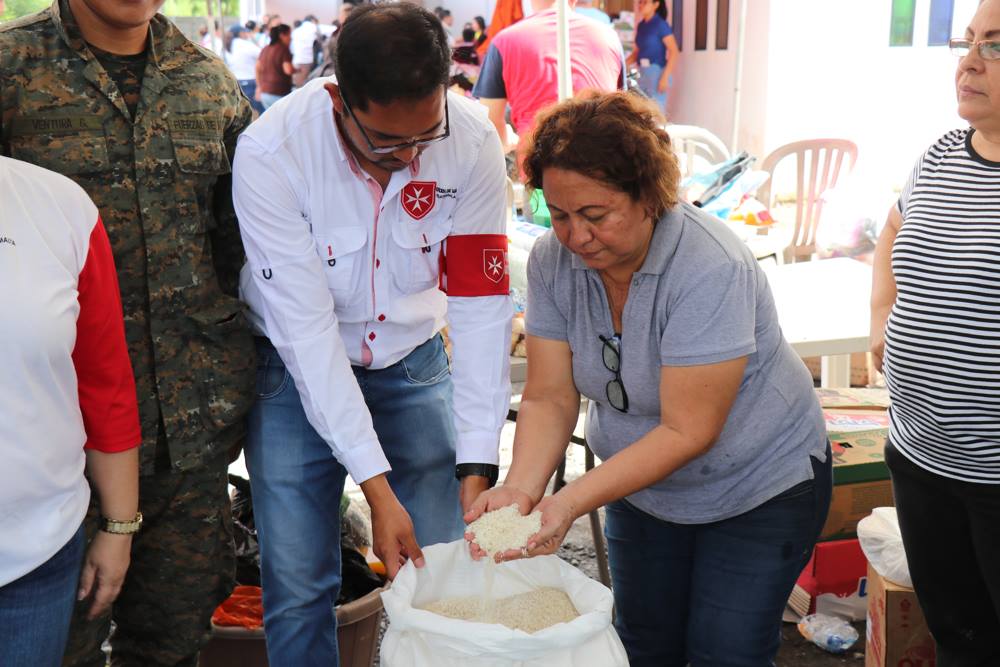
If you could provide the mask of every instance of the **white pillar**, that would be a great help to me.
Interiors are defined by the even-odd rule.
[[[571,61],[569,50],[569,14],[570,10],[567,0],[556,0],[557,16],[557,56],[558,78],[558,96],[559,102],[573,96]]]

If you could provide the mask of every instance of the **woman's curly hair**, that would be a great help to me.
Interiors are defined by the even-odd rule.
[[[624,92],[606,93],[588,91],[575,98],[563,101],[539,113],[524,154],[523,169],[528,187],[541,190],[544,169],[557,168],[572,171],[603,182],[629,195],[633,200],[647,205],[655,221],[677,204],[680,170],[668,134],[661,125],[662,119],[655,105],[633,94]]]

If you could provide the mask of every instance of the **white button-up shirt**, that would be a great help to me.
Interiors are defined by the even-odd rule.
[[[447,322],[451,339],[458,462],[497,463],[499,435],[509,404],[509,347],[512,306],[509,296],[446,296],[438,287],[442,242],[449,237],[505,233],[505,171],[501,145],[483,107],[449,93],[450,138],[429,146],[410,168],[393,173],[385,190],[360,169],[337,131],[332,102],[323,85],[332,79],[317,79],[276,104],[240,137],[234,165],[234,199],[248,260],[241,274],[241,296],[250,307],[252,323],[272,341],[297,386],[309,422],[358,483],[389,469],[351,365],[380,369],[394,364],[435,335]],[[482,255],[495,262],[495,255],[483,250]],[[484,274],[491,269],[482,259]]]

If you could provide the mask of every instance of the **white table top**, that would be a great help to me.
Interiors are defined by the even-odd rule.
[[[849,258],[836,258],[766,267],[765,271],[775,299],[780,325],[786,338],[799,355],[804,357],[847,354],[855,352],[865,352],[869,349],[870,301],[872,270],[869,265]]]

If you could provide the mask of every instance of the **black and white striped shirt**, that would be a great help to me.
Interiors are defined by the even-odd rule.
[[[891,437],[895,446],[916,464],[942,476],[971,482],[1000,484],[1000,162],[991,162],[978,155],[971,146],[972,129],[950,131],[929,148],[917,164],[898,202],[903,221],[892,251],[892,266],[898,292],[887,326],[884,370],[891,397]]]

